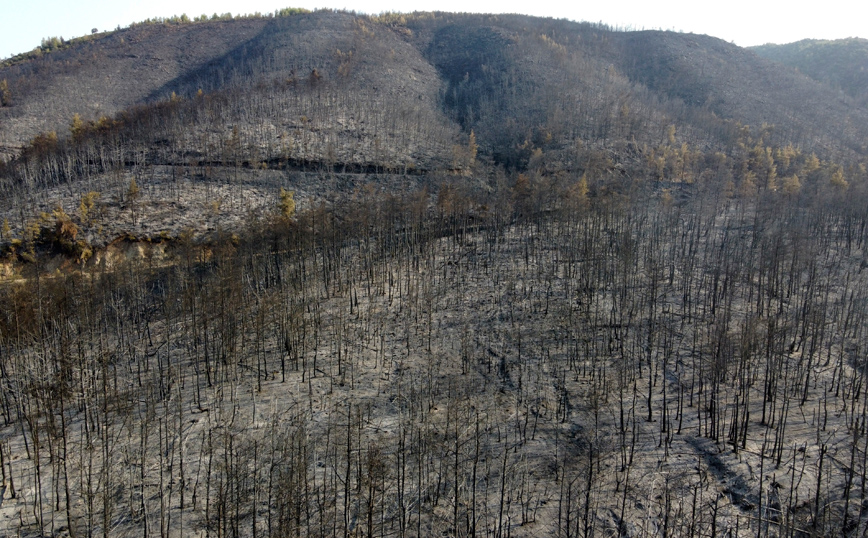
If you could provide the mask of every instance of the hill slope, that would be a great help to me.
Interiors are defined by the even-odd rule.
[[[322,12],[256,19],[138,26],[3,67],[2,137],[9,148],[0,175],[0,536],[403,536],[862,536],[868,533],[868,403],[868,179],[865,111],[850,97],[755,54],[712,38],[665,32],[615,33],[599,26],[525,17],[426,13],[373,17]]]
[[[807,40],[781,45],[769,44],[750,48],[759,55],[794,68],[814,79],[841,90],[855,99],[863,107],[868,106],[868,40],[859,38],[837,40]]]
[[[12,96],[11,105],[0,109],[0,146],[20,147],[40,132],[55,131],[63,137],[75,113],[89,120],[177,96],[191,98],[200,88],[207,94],[236,91],[230,99],[244,113],[220,111],[217,125],[186,124],[199,129],[255,128],[261,123],[278,133],[289,128],[312,133],[345,130],[347,125],[298,125],[296,116],[315,117],[318,106],[338,106],[327,113],[332,118],[364,113],[413,118],[399,128],[405,131],[416,123],[418,135],[447,147],[457,140],[447,126],[454,119],[466,131],[475,130],[483,150],[510,164],[516,147],[538,131],[548,131],[557,146],[568,147],[575,139],[656,141],[671,122],[690,136],[691,142],[724,147],[733,143],[734,125],[775,125],[775,143],[792,143],[825,156],[864,154],[868,113],[837,92],[715,38],[667,32],[615,32],[585,24],[515,16],[422,14],[374,19],[341,13],[319,12],[288,17],[209,22],[183,25],[142,25],[0,70]],[[314,70],[331,97],[301,104],[270,103],[281,96],[280,84],[308,82]],[[430,159],[444,148],[404,148],[389,157],[398,162]],[[260,132],[255,143],[273,157],[275,140]],[[327,144],[319,139],[305,158],[323,159]],[[373,161],[375,156],[343,155],[337,161]],[[437,132],[418,131],[418,124],[442,124]],[[371,117],[365,122],[394,123],[394,119]],[[203,151],[192,141],[186,141],[184,149]],[[378,132],[380,138],[397,136]]]
[[[177,222],[192,225],[197,235],[243,220],[245,211],[264,209],[280,187],[299,191],[299,204],[314,204],[354,189],[330,190],[335,174],[410,174],[416,179],[390,179],[390,184],[439,184],[446,175],[472,175],[490,190],[502,175],[520,172],[548,179],[589,175],[599,189],[625,192],[649,181],[695,183],[718,192],[798,190],[816,192],[825,185],[862,185],[868,145],[868,112],[849,97],[781,65],[712,37],[666,32],[616,32],[594,25],[533,17],[428,13],[374,17],[326,11],[287,16],[176,24],[143,24],[0,68],[8,96],[0,110],[0,142],[9,163],[0,163],[0,194],[9,202],[0,217],[9,221],[10,233],[0,243],[8,245],[59,204],[71,215],[88,192],[103,192],[104,215],[117,216],[98,226],[80,219],[94,243],[105,245],[119,236],[178,235],[182,226],[160,219],[136,219],[125,195],[132,180],[145,186],[138,204],[157,216],[181,212]],[[226,192],[192,188],[185,203],[174,185],[180,176],[184,181],[226,184]],[[247,182],[238,203],[222,204],[233,197],[231,185]],[[305,173],[332,174],[320,189]]]
[[[200,89],[212,98],[205,113],[183,119],[174,133],[187,139],[179,142],[185,152],[205,152],[207,143],[218,144],[236,127],[243,135],[257,129],[255,145],[267,150],[265,158],[275,158],[286,131],[306,132],[294,158],[308,159],[310,151],[323,160],[330,144],[334,151],[361,145],[361,152],[370,153],[374,137],[381,137],[380,146],[384,154],[401,145],[401,160],[412,155],[421,160],[435,157],[425,148],[419,156],[407,144],[406,136],[413,131],[436,147],[441,137],[424,129],[449,129],[437,102],[439,86],[434,70],[392,32],[353,16],[337,13],[316,13],[274,18],[211,22],[182,25],[158,24],[138,26],[1,70],[0,78],[8,81],[13,104],[0,110],[0,146],[19,147],[41,132],[55,131],[62,137],[67,134],[74,114],[90,121],[178,97],[193,98]],[[357,155],[337,155],[341,162],[355,162]],[[394,117],[403,119],[399,136]],[[357,136],[356,144],[337,138]],[[152,146],[152,139],[141,142]]]

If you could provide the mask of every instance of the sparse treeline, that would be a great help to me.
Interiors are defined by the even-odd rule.
[[[509,173],[518,194],[533,182],[535,193],[524,193],[517,211],[531,203],[541,207],[555,205],[550,185],[562,185],[574,176],[592,177],[593,192],[625,194],[661,190],[665,198],[692,196],[694,191],[747,201],[763,197],[834,199],[846,195],[859,198],[868,184],[868,174],[863,163],[826,161],[791,145],[775,146],[768,142],[774,127],[764,125],[759,131],[741,126],[727,151],[713,151],[685,142],[691,135],[678,133],[674,125],[668,126],[654,144],[574,139],[570,145],[555,143],[548,128],[541,128],[507,154],[482,154],[474,132],[462,139],[453,127],[431,116],[425,108],[406,108],[399,102],[376,109],[377,94],[347,94],[338,83],[322,83],[312,75],[279,81],[269,100],[256,93],[201,94],[187,100],[174,96],[167,101],[125,112],[117,117],[88,122],[75,115],[70,124],[68,137],[50,133],[37,136],[14,161],[0,164],[2,196],[17,210],[3,215],[10,227],[0,240],[16,247],[39,238],[38,230],[71,219],[81,230],[98,228],[103,224],[75,206],[60,209],[61,220],[53,219],[49,211],[57,211],[56,197],[60,192],[76,201],[104,193],[99,205],[130,205],[125,194],[131,181],[146,185],[159,165],[175,180],[179,177],[207,183],[238,183],[240,170],[306,170],[328,174],[361,172],[437,176],[449,172],[499,174],[491,164],[502,160],[515,166]]]
[[[36,137],[15,161],[3,164],[3,195],[11,199],[24,196],[36,196],[58,186],[84,179],[90,189],[107,190],[126,169],[140,175],[155,163],[189,168],[202,175],[207,166],[258,168],[292,168],[393,171],[410,172],[433,165],[443,165],[451,156],[454,129],[427,114],[423,108],[403,108],[401,103],[382,101],[374,94],[348,94],[332,86],[317,87],[316,81],[308,77],[279,80],[270,99],[259,99],[259,94],[199,95],[189,100],[174,97],[168,101],[126,112],[113,119],[105,117],[95,121],[85,121],[78,116],[71,119],[68,136],[49,133]],[[200,125],[204,134],[198,135],[187,127],[191,124]],[[342,116],[348,119],[342,125],[333,120]]]
[[[361,188],[345,204],[276,217],[206,247],[180,241],[170,267],[139,258],[112,269],[35,276],[0,290],[1,453],[7,529],[26,535],[67,530],[73,537],[127,533],[176,537],[201,530],[212,536],[424,536],[436,534],[463,536],[646,534],[666,536],[763,535],[859,535],[867,528],[866,367],[866,206],[833,193],[825,199],[765,191],[751,198],[720,199],[695,193],[685,201],[666,193],[654,199],[607,192],[585,179],[552,183],[537,175],[491,192],[476,192],[458,183],[403,196],[383,197]]]
[[[264,19],[288,17],[310,13],[308,9],[287,7],[278,9],[273,12],[265,13],[258,12],[234,15],[229,12],[221,14],[214,13],[210,16],[203,14],[190,18],[187,14],[175,15],[168,17],[160,17],[148,18],[143,21],[130,24],[130,27],[153,25],[175,25],[223,21],[232,21],[238,19]],[[15,55],[0,62],[0,67],[11,66],[40,58],[44,54],[51,53],[107,36],[114,32],[122,30],[119,25],[115,30],[101,32],[95,27],[90,34],[67,40],[62,37],[52,36],[42,39],[40,46],[28,52]]]
[[[170,17],[158,17],[150,18],[138,23],[134,23],[130,26],[154,24],[186,24],[219,21],[231,21],[235,19],[258,18],[273,18],[286,17],[311,13],[308,9],[287,7],[278,9],[273,12],[264,13],[258,12],[234,15],[229,12],[221,14],[214,13],[210,16],[204,14],[191,18],[185,14],[177,15]]]

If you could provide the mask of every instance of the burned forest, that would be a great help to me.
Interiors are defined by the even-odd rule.
[[[322,537],[864,536],[868,526],[868,112],[856,97],[716,38],[670,32],[628,32],[593,24],[518,16],[421,13],[372,17],[347,12],[284,10],[263,16],[154,20],[68,42],[58,40],[0,65],[0,536]]]

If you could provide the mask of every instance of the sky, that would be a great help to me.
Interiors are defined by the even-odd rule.
[[[393,11],[444,11],[490,13],[517,13],[582,21],[599,22],[623,28],[672,30],[712,35],[741,46],[749,46],[767,43],[788,43],[807,38],[832,39],[851,37],[868,37],[868,3],[863,0],[830,0],[806,2],[775,0],[731,0],[727,2],[699,2],[695,0],[565,0],[561,2],[500,0],[337,0],[101,0],[0,0],[0,59],[31,50],[44,38],[55,36],[68,39],[90,33],[93,28],[103,31],[150,18],[186,14],[192,18],[201,14],[269,12],[285,7],[346,9],[371,14]]]

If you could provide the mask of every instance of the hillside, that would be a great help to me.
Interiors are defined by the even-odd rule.
[[[759,55],[794,68],[814,79],[839,89],[854,99],[863,107],[868,106],[868,40],[859,38],[837,40],[803,40],[798,42],[780,45],[770,44],[750,48]]]
[[[530,171],[545,175],[590,173],[623,186],[624,180],[676,178],[680,183],[714,177],[704,187],[727,191],[745,180],[776,191],[787,177],[811,178],[812,190],[836,177],[837,182],[861,181],[868,137],[868,113],[846,95],[716,38],[668,32],[615,32],[595,25],[517,16],[457,15],[442,13],[365,17],[326,11],[232,21],[141,24],[0,68],[8,90],[7,106],[0,107],[0,146],[7,148],[2,188],[11,233],[21,238],[31,220],[60,206],[71,214],[87,192],[112,193],[100,200],[109,215],[127,215],[89,231],[90,243],[103,246],[120,236],[178,235],[182,227],[150,224],[125,211],[124,195],[131,181],[152,181],[139,205],[161,214],[161,207],[183,212],[182,221],[200,235],[217,228],[207,208],[223,206],[225,222],[240,222],[244,211],[259,210],[274,197],[255,189],[234,204],[222,204],[233,195],[168,197],[159,185],[178,181],[238,182],[241,175],[256,183],[295,189],[307,172],[411,174],[426,182],[442,174],[474,174],[487,182],[499,167],[509,172]],[[299,192],[302,205],[334,197],[332,192]],[[256,170],[269,171],[261,181]]]
[[[423,14],[373,19],[341,13],[321,12],[283,17],[197,23],[140,25],[0,70],[0,79],[7,81],[10,105],[0,108],[0,146],[21,147],[39,133],[54,131],[65,137],[75,113],[87,121],[178,96],[191,99],[200,89],[209,95],[233,92],[232,102],[246,113],[233,111],[216,126],[198,126],[198,130],[235,125],[252,129],[261,124],[277,132],[293,128],[316,132],[346,127],[296,125],[295,112],[324,105],[289,103],[281,97],[280,85],[308,82],[313,69],[340,111],[330,109],[330,116],[346,116],[351,99],[357,114],[395,107],[388,115],[426,114],[416,122],[456,120],[466,132],[475,127],[482,148],[512,163],[508,154],[534,130],[552,130],[555,145],[568,145],[573,139],[654,141],[670,122],[689,132],[691,141],[723,147],[732,143],[733,124],[754,126],[775,125],[777,144],[792,143],[823,157],[844,151],[863,154],[866,113],[840,94],[715,38],[668,32],[614,32],[586,24],[513,16]],[[507,125],[485,125],[494,116],[488,110],[497,110]],[[273,151],[274,141],[257,139],[256,143]],[[320,159],[326,148],[318,148],[315,156]],[[289,92],[298,100],[298,88]]]
[[[2,145],[18,147],[42,132],[55,131],[66,134],[74,113],[90,120],[113,115],[125,109],[148,102],[161,87],[239,46],[262,31],[265,21],[254,20],[181,26],[173,25],[145,25],[121,31],[59,51],[44,54],[37,59],[2,69],[2,79],[7,80],[11,103],[2,109]]]
[[[372,153],[372,137],[383,136],[381,147],[393,149],[394,116],[413,123],[413,129],[448,129],[436,103],[439,85],[434,70],[391,32],[347,14],[320,13],[315,15],[300,14],[289,17],[208,22],[183,25],[161,24],[140,25],[18,65],[0,70],[0,79],[7,80],[12,104],[0,109],[0,146],[21,147],[38,134],[53,131],[63,137],[69,134],[74,115],[78,114],[84,122],[116,117],[124,112],[177,98],[192,99],[201,89],[210,98],[206,114],[183,120],[185,127],[179,149],[183,152],[207,152],[203,144],[220,144],[236,127],[244,137],[257,130],[255,144],[266,151],[265,158],[275,158],[290,135],[299,146],[296,158],[307,159],[310,151],[321,161],[329,146],[343,150],[354,145]],[[422,160],[436,157],[425,147],[417,157]],[[340,155],[342,162],[355,162],[359,157]],[[403,144],[404,159],[416,149]],[[351,136],[356,144],[339,138]],[[438,135],[431,142],[436,148]]]
[[[868,361],[868,112],[856,98],[754,53],[711,37],[667,32],[616,32],[598,25],[529,17],[424,13],[363,16],[344,12],[291,10],[280,16],[201,21],[153,21],[13,59],[1,68],[0,176],[0,536],[453,537],[725,536],[742,537],[864,536],[868,531]]]

